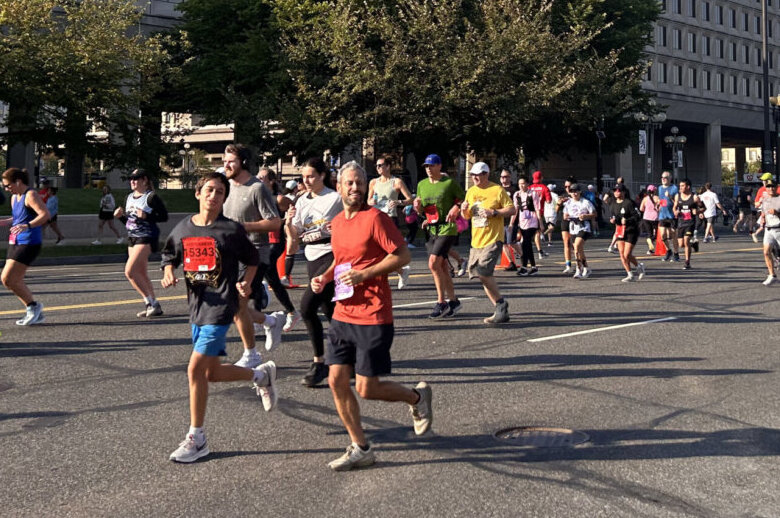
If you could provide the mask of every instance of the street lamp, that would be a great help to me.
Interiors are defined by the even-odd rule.
[[[769,102],[773,107],[772,111],[775,125],[775,154],[780,154],[780,148],[776,139],[780,139],[780,133],[779,129],[780,125],[780,97],[773,96],[769,98]],[[775,178],[780,178],[780,161],[778,156],[775,156]]]
[[[189,176],[191,161],[195,151],[190,149],[190,143],[184,143],[183,148],[185,149],[179,150],[179,154],[182,158],[182,172],[184,175],[184,179],[189,183]]]
[[[770,108],[769,91],[768,50],[768,45],[767,41],[768,35],[769,23],[767,15],[767,0],[762,0],[761,4],[762,16],[762,41],[761,58],[762,62],[763,96],[763,137],[762,164],[762,172],[767,172],[772,170],[772,149],[770,135],[770,118],[769,114]]]
[[[597,168],[597,192],[601,193],[603,189],[603,169],[602,146],[602,142],[606,137],[604,130],[604,118],[602,115],[596,124],[596,129],[595,133],[598,141],[596,170]]]
[[[660,129],[663,122],[665,122],[667,117],[666,113],[661,112],[650,115],[641,112],[634,114],[636,120],[644,124],[645,132],[647,139],[646,181],[647,184],[652,183],[654,150],[654,134],[656,129]],[[656,104],[652,102],[653,107]]]
[[[671,135],[664,137],[664,142],[672,151],[672,158],[669,162],[673,169],[673,177],[676,183],[679,180],[678,169],[683,161],[682,150],[687,141],[687,137],[679,134],[679,129],[675,126],[671,128]]]

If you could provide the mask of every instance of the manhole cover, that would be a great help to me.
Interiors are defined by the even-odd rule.
[[[496,438],[507,441],[520,446],[527,446],[543,448],[565,447],[569,447],[584,443],[589,440],[589,436],[582,432],[564,428],[540,427],[514,427],[500,430],[494,434]]]

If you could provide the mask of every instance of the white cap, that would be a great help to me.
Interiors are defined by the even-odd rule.
[[[486,163],[482,162],[476,162],[472,167],[470,173],[471,175],[485,173],[489,173],[489,167]]]
[[[547,185],[548,189],[553,190],[556,188],[556,184],[552,183],[551,183]]]
[[[592,184],[588,184],[590,185],[587,185],[587,189],[590,191],[594,190],[595,188]]]
[[[285,187],[289,190],[293,190],[293,189],[297,188],[298,184],[297,181],[293,180],[288,180],[290,181],[286,182]]]

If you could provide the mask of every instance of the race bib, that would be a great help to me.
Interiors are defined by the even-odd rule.
[[[17,234],[15,233],[10,233],[9,236],[9,244],[14,245],[16,244],[17,240]]]
[[[659,202],[659,206],[662,207],[667,207],[668,205],[668,200],[664,199],[661,199]]]
[[[217,266],[217,248],[216,241],[210,237],[187,237],[182,240],[183,246],[183,270],[186,272],[211,272],[215,270]]]
[[[690,220],[692,219],[692,215],[691,212],[682,212],[683,220]]]
[[[426,220],[429,224],[434,224],[438,223],[439,218],[437,206],[433,205],[429,205],[424,208],[424,212]]]
[[[615,232],[616,237],[619,238],[624,238],[625,236],[625,225],[616,225]]]
[[[488,226],[487,218],[478,216],[478,214],[481,208],[479,204],[475,202],[470,209],[472,214],[472,228],[484,228]]]
[[[339,280],[339,276],[343,273],[349,271],[352,267],[351,263],[342,263],[334,267],[333,278],[334,276],[334,297],[332,298],[332,302],[348,299],[354,295],[354,287],[346,284]]]

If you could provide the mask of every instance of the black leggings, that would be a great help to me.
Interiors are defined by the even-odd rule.
[[[530,266],[535,267],[536,265],[532,246],[534,242],[534,239],[538,229],[536,228],[530,228],[526,229],[521,229],[520,232],[522,236],[522,242],[521,246],[522,256],[522,267],[528,266],[530,261]]]
[[[281,283],[277,269],[277,261],[284,251],[286,246],[284,242],[281,243],[275,243],[271,245],[270,256],[270,266],[265,272],[265,278],[277,299],[288,313],[293,313],[295,309],[291,301],[286,288]]]
[[[312,290],[309,282],[300,302],[300,308],[303,320],[313,346],[314,356],[319,357],[324,356],[324,336],[323,327],[318,315],[320,307],[329,322],[332,317],[335,305],[331,300],[334,295],[334,282],[329,282],[320,293],[316,295]],[[307,262],[307,268],[310,279],[323,273],[329,268],[334,259],[331,252],[320,258]]]

